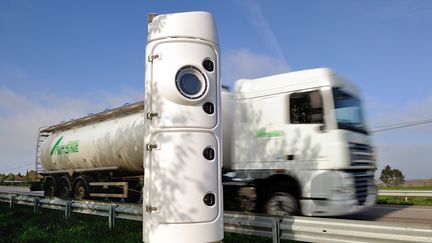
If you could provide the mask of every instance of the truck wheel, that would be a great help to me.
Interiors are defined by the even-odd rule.
[[[270,215],[287,216],[292,215],[290,216],[297,215],[299,211],[299,209],[298,202],[295,197],[293,197],[290,193],[286,192],[273,192],[269,197],[265,204],[265,212]]]
[[[70,181],[68,177],[63,177],[59,179],[61,180],[60,181],[58,187],[58,194],[60,198],[71,198]]]
[[[44,195],[49,197],[53,197],[57,196],[57,188],[55,180],[53,177],[47,177],[45,180],[44,191]]]
[[[81,200],[82,199],[88,199],[89,195],[89,186],[87,182],[83,179],[78,179],[75,184],[74,189],[74,198],[77,199]]]

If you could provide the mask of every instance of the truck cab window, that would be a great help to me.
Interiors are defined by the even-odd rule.
[[[319,123],[323,123],[323,110],[322,99],[319,91],[310,91],[312,92],[293,93],[290,97],[290,124],[306,124]]]
[[[335,107],[335,112],[337,124],[339,129],[350,130],[350,131],[359,132],[367,135],[366,125],[365,127],[363,116],[363,111],[361,105],[360,99],[344,91],[340,88],[333,88],[333,96]]]

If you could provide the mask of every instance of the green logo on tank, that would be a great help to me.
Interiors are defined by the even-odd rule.
[[[66,154],[75,153],[79,152],[79,140],[70,141],[66,144],[62,145],[59,145],[63,138],[63,136],[62,136],[58,138],[58,139],[55,143],[50,154],[50,156],[57,155],[61,155]]]
[[[273,130],[267,131],[266,128],[260,128],[256,133],[256,137],[259,138],[269,138],[280,137],[284,136],[284,131],[282,130]]]

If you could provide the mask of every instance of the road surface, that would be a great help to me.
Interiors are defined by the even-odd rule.
[[[10,193],[27,195],[38,196],[43,196],[43,191],[33,191],[31,192],[29,188],[25,187],[11,186],[0,186],[0,192]]]
[[[361,212],[355,214],[339,217],[336,218],[358,220],[373,221],[390,222],[412,224],[420,224],[424,225],[426,224],[432,226],[432,206],[419,206],[397,205],[376,205]]]

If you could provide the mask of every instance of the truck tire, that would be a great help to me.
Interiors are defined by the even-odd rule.
[[[69,199],[71,196],[71,184],[69,178],[66,176],[64,176],[60,178],[58,186],[58,196],[61,198]]]
[[[87,180],[82,177],[81,177],[76,180],[73,191],[73,195],[74,199],[82,200],[83,199],[88,199],[90,191],[89,190],[89,185],[87,181]]]
[[[49,176],[45,178],[44,189],[44,195],[50,197],[56,197],[58,194],[57,188],[57,184],[55,178],[51,176]]]
[[[269,195],[269,196],[265,203],[265,212],[270,215],[285,216],[290,216],[297,215],[299,212],[299,205],[297,199],[289,193],[287,192],[274,192]]]

